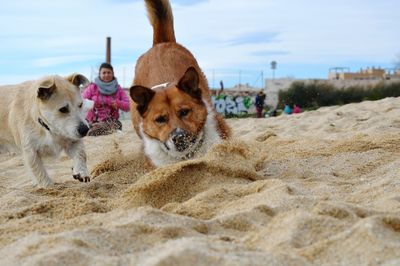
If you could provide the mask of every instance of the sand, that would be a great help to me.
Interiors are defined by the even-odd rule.
[[[297,115],[263,119],[228,119],[234,131],[234,140],[214,146],[204,157],[153,170],[147,168],[141,153],[141,145],[129,121],[124,121],[124,132],[102,137],[89,137],[85,139],[89,167],[93,172],[93,181],[87,184],[76,182],[71,175],[71,161],[64,155],[57,159],[47,159],[46,165],[56,185],[50,188],[33,188],[25,172],[20,155],[0,154],[0,265],[292,265],[400,265],[400,98],[389,98],[378,101],[323,108]]]

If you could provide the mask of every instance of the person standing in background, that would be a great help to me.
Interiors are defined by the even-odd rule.
[[[220,82],[220,89],[217,93],[217,96],[222,95],[224,90],[224,84],[222,80]]]
[[[255,105],[257,113],[257,118],[261,118],[263,117],[262,113],[263,113],[266,96],[262,89],[257,95],[255,101]]]

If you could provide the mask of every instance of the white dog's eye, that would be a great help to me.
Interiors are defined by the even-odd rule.
[[[69,113],[69,109],[68,106],[69,105],[65,106],[59,109],[60,112],[65,114]]]
[[[81,108],[82,108],[83,104],[84,103],[80,103],[78,107]]]

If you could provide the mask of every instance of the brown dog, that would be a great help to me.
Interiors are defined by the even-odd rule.
[[[134,84],[130,89],[130,95],[132,99],[132,122],[137,133],[143,141],[145,154],[154,166],[160,166],[195,157],[205,153],[212,145],[230,137],[230,129],[222,118],[214,109],[211,101],[208,83],[195,58],[187,49],[176,43],[174,32],[172,10],[168,0],[145,0],[149,18],[153,28],[153,47],[139,58],[136,66]]]

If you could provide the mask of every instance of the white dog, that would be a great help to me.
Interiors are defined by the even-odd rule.
[[[89,129],[82,109],[83,101],[78,87],[89,82],[85,77],[79,74],[74,74],[65,78],[58,76],[48,76],[36,81],[30,81],[16,85],[0,86],[1,95],[0,100],[0,146],[21,151],[26,168],[33,176],[33,183],[42,187],[50,186],[52,182],[45,169],[42,160],[42,156],[58,156],[63,149],[73,161],[73,177],[82,182],[90,181],[86,163],[86,156],[83,143],[81,138],[85,136]]]

